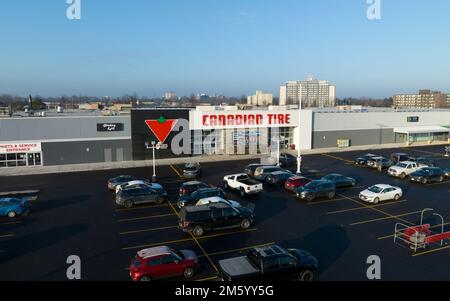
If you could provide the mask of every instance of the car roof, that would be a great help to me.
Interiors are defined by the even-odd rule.
[[[208,211],[215,208],[216,209],[221,209],[230,208],[228,204],[222,203],[212,203],[207,205],[193,206],[183,207],[182,211],[183,210],[185,210],[187,212],[191,212]]]
[[[132,180],[134,181],[130,181],[124,184],[128,185],[136,185],[143,184],[147,184],[145,181],[141,180]]]
[[[20,201],[19,199],[13,198],[0,198],[0,202],[9,202],[16,201]]]
[[[226,202],[228,201],[223,198],[216,196],[213,197],[211,197],[200,199],[199,202],[201,201],[204,202],[206,201],[211,202],[220,202],[224,201]]]
[[[376,186],[383,189],[388,188],[397,188],[393,186],[388,184],[377,184],[375,185],[371,185],[373,186],[371,187]]]
[[[312,183],[319,184],[326,183],[330,183],[334,184],[333,182],[326,180],[314,180],[309,183]]]
[[[247,178],[247,174],[243,173],[237,173],[239,174],[234,174],[228,175],[228,177],[239,176],[246,176]]]
[[[381,156],[376,156],[374,157],[370,158],[372,159],[387,159],[385,157]]]
[[[412,161],[402,161],[398,163],[411,164],[416,164],[416,162]]]
[[[270,245],[272,246],[267,246],[255,248],[254,250],[262,257],[267,257],[284,254],[287,254],[287,251],[283,248],[277,245]]]
[[[165,246],[157,246],[159,247],[155,247],[144,249],[142,250],[137,253],[139,257],[145,259],[158,256],[171,254],[171,251],[169,247]]]
[[[391,156],[409,156],[409,154],[405,153],[395,153],[391,154]]]
[[[206,188],[201,188],[195,191],[196,192],[200,192],[215,191],[219,191],[222,189],[215,187],[204,187]]]
[[[293,174],[289,171],[276,171],[270,174],[275,175],[289,174]]]
[[[181,185],[195,185],[202,184],[202,182],[198,181],[188,181],[190,182],[186,182]]]
[[[343,175],[335,173],[330,173],[332,174],[328,174],[324,177],[331,177],[329,176],[336,177],[343,177]]]

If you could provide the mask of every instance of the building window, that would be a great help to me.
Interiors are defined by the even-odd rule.
[[[419,117],[417,116],[410,116],[407,118],[407,122],[410,123],[415,123],[419,122]]]

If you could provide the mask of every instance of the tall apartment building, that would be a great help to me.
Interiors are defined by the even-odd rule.
[[[252,96],[248,96],[247,99],[247,103],[248,105],[259,106],[266,106],[273,105],[273,95],[269,93],[264,93],[261,91],[256,91],[256,94]]]
[[[397,108],[422,108],[426,109],[445,108],[450,108],[450,94],[444,94],[439,91],[424,90],[420,90],[418,94],[401,94],[393,96],[393,106]]]
[[[336,103],[336,87],[327,81],[314,79],[312,76],[308,76],[306,80],[302,81],[289,81],[280,87],[280,105],[297,104],[301,102],[303,107],[334,107]]]

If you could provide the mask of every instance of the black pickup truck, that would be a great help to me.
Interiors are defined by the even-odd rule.
[[[290,281],[294,280],[299,281],[313,281],[317,279],[318,262],[316,258],[306,251],[297,249],[285,249],[277,245],[251,249],[246,256],[232,258],[219,261],[219,277],[224,281]]]

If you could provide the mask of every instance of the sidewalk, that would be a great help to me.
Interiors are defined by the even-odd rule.
[[[19,176],[45,174],[66,173],[102,170],[123,169],[127,168],[152,167],[152,160],[145,161],[129,161],[119,162],[97,163],[85,164],[65,165],[53,166],[31,167],[5,168],[0,170],[0,176]],[[167,159],[160,159],[155,161],[157,166],[163,166],[181,164],[188,162],[197,162],[201,163],[216,162],[222,162],[242,160],[258,160],[268,156],[260,155],[214,155],[210,156],[190,157],[183,157]],[[366,151],[384,149],[406,148],[411,147],[426,146],[430,146],[428,143],[416,143],[407,147],[403,142],[402,144],[396,144],[370,145],[345,148],[331,148],[311,150],[306,150],[302,151],[302,155],[307,155],[333,153],[357,151]],[[450,143],[442,142],[434,142],[431,146],[447,145]],[[296,156],[298,151],[288,150],[286,152]]]

